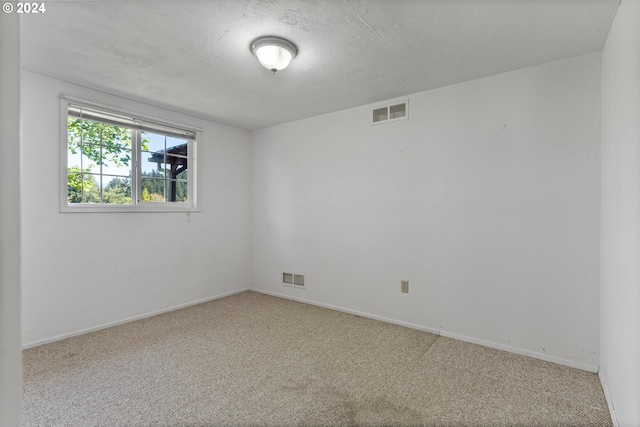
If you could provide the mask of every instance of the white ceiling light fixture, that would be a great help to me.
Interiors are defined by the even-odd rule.
[[[274,73],[287,67],[292,59],[297,55],[297,48],[290,42],[282,38],[269,36],[270,37],[263,37],[256,40],[251,44],[251,49],[254,54],[262,65]]]

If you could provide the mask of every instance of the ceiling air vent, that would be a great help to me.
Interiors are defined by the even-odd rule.
[[[377,108],[373,109],[372,120],[372,124],[376,124],[389,122],[408,118],[408,100],[400,103]]]

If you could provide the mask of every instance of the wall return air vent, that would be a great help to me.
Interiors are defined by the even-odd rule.
[[[283,272],[282,277],[282,284],[284,285],[297,287],[301,288],[305,288],[305,278],[303,274],[300,274]]]
[[[372,120],[372,124],[376,124],[385,123],[397,120],[404,119],[408,119],[408,100],[400,103],[377,108],[373,109]]]

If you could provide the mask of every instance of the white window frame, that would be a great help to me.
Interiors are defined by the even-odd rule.
[[[73,213],[108,212],[112,213],[135,212],[201,212],[201,170],[198,152],[201,150],[202,140],[202,130],[195,127],[139,114],[113,107],[67,96],[60,94],[60,156],[59,161],[60,183],[59,208],[61,213]],[[195,134],[195,139],[188,142],[188,203],[172,202],[141,202],[141,181],[140,154],[139,144],[132,144],[132,205],[68,203],[68,119],[70,106],[83,107],[102,111],[108,113],[137,119],[146,122],[192,132]]]

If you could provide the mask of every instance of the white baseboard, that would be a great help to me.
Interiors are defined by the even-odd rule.
[[[439,335],[440,333],[438,329],[428,327],[420,325],[379,316],[364,312],[357,311],[334,305],[321,303],[306,299],[264,290],[255,288],[251,288],[250,291],[252,291],[277,297],[291,300],[303,303],[330,309],[367,318],[406,327]]]
[[[594,373],[598,373],[598,367],[568,360],[561,358],[501,344],[465,336],[440,329],[396,320],[364,312],[357,311],[342,307],[318,302],[275,292],[254,288],[249,290],[256,292],[283,298],[335,310],[368,318],[432,333],[442,336],[488,347],[538,359],[583,370]]]
[[[608,383],[605,372],[601,368],[598,373],[605,397],[608,407],[611,418],[612,419],[613,427],[620,427],[619,421],[618,421],[613,403],[610,395]]]
[[[456,339],[462,341],[480,345],[517,354],[534,358],[562,365],[590,372],[594,373],[598,373],[598,367],[591,365],[565,359],[516,347],[509,346],[498,343],[487,341],[449,332],[444,330],[440,332],[442,336]]]
[[[237,290],[214,296],[178,305],[147,313],[131,317],[126,319],[108,323],[101,325],[68,333],[55,336],[54,337],[21,345],[23,350],[34,347],[50,343],[72,337],[81,335],[135,321],[192,306],[222,298],[250,290],[249,288],[242,288],[244,289]]]

